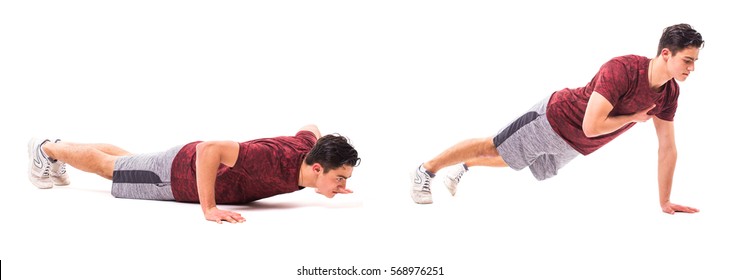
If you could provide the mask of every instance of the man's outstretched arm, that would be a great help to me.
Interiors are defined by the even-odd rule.
[[[218,222],[227,221],[232,223],[241,222],[245,220],[239,213],[218,209],[216,205],[215,192],[215,186],[217,171],[221,163],[232,168],[237,160],[240,148],[239,143],[230,141],[208,141],[197,144],[196,149],[196,168],[197,186],[200,204],[206,220]]]
[[[671,203],[670,197],[673,178],[677,157],[677,151],[674,136],[674,126],[673,122],[659,119],[655,117],[653,120],[659,142],[658,159],[658,175],[659,195],[660,205],[663,212],[670,214],[677,212],[681,212],[694,213],[699,211],[698,209]]]

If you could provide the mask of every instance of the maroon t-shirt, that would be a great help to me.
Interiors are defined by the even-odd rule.
[[[258,139],[240,143],[239,154],[236,162],[233,167],[221,165],[217,173],[215,190],[216,204],[235,204],[246,203],[276,195],[293,192],[299,190],[298,181],[300,167],[306,155],[315,144],[317,140],[315,135],[309,131],[300,131],[294,136],[285,136],[270,138]],[[199,202],[196,180],[196,146],[200,141],[186,144],[175,157],[172,165],[171,180],[172,191],[176,201],[187,202]]]
[[[636,123],[630,123],[611,133],[591,138],[586,137],[582,128],[582,124],[586,107],[593,91],[597,92],[606,98],[614,107],[609,116],[628,115],[655,105],[657,106],[647,113],[667,121],[673,121],[678,102],[679,86],[673,78],[665,84],[660,92],[655,92],[650,89],[648,78],[649,58],[635,55],[627,55],[614,58],[602,65],[600,69],[592,80],[584,87],[573,89],[566,88],[556,92],[550,98],[547,109],[547,117],[553,129],[557,133],[576,150],[584,155],[588,155],[606,144],[633,126]]]

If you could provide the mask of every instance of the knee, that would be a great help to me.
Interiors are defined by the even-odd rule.
[[[499,156],[499,154],[491,138],[482,138],[477,140],[478,142],[478,150],[479,156],[484,157],[494,157]]]
[[[115,166],[115,159],[118,157],[112,157],[109,159],[105,160],[105,162],[99,166],[98,170],[95,171],[95,173],[104,178],[111,180],[113,179],[113,175]]]
[[[107,170],[103,168],[100,169],[95,171],[95,175],[96,174],[106,179],[111,180],[113,179],[113,171],[111,170]]]

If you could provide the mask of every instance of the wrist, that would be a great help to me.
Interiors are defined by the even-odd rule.
[[[214,204],[201,204],[201,208],[203,212],[203,213],[207,213],[212,210],[215,209],[217,209],[217,206]]]

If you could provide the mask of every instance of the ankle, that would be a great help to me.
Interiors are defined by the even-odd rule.
[[[420,171],[425,173],[429,175],[432,178],[434,178],[436,174],[434,173],[437,173],[430,170],[425,167],[426,164],[425,163],[421,165],[420,164],[419,169]]]
[[[55,143],[51,142],[46,142],[40,145],[42,154],[51,162],[54,163],[57,161],[56,157],[53,152],[53,147],[49,147],[49,145],[55,145]]]

